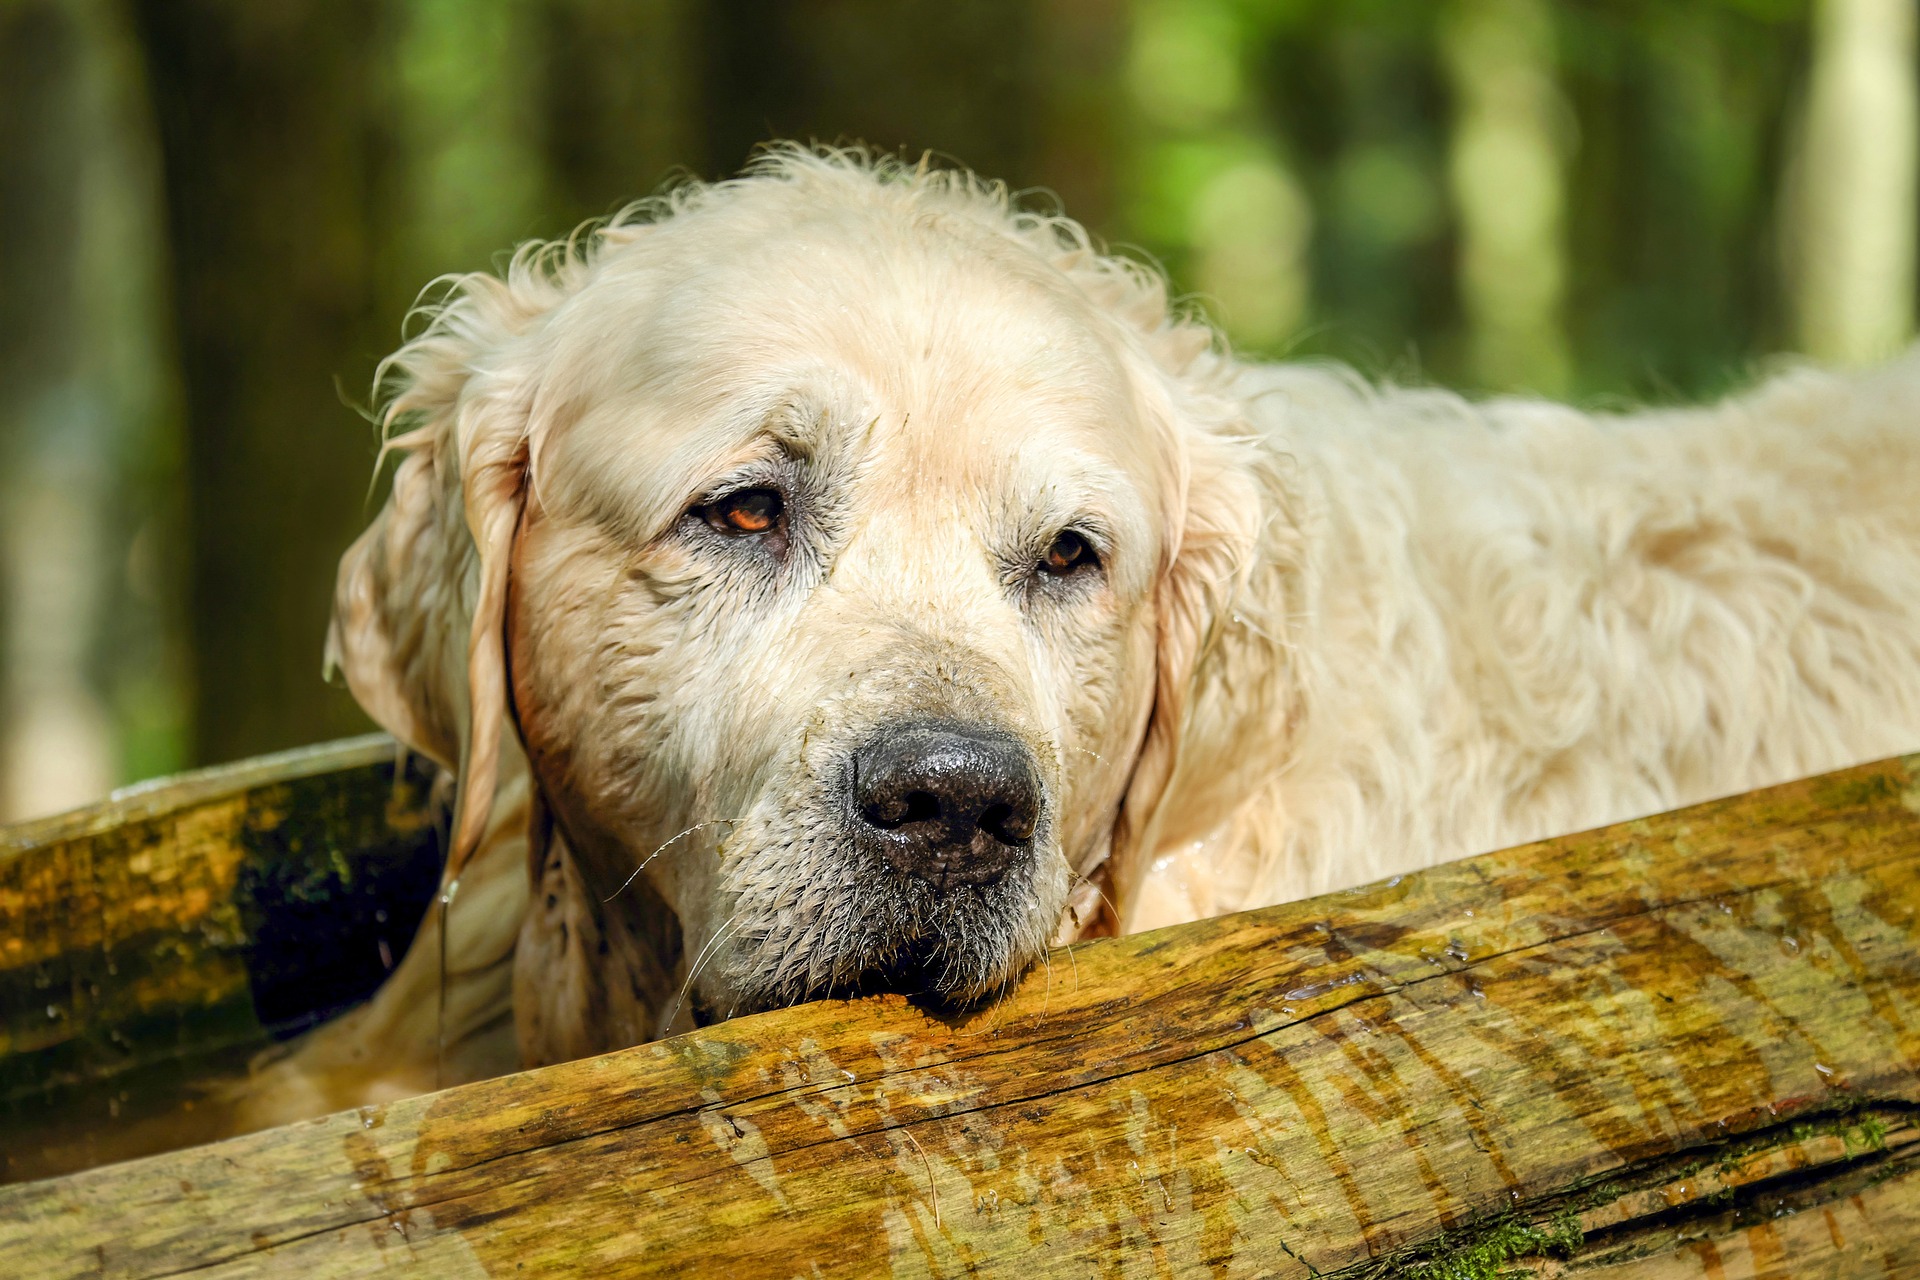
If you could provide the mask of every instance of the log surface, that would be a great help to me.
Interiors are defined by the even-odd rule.
[[[1002,1004],[964,1016],[940,1016],[893,997],[812,1005],[738,1020],[662,1043],[57,1179],[0,1188],[0,1275],[352,1277],[407,1267],[431,1276],[697,1274],[742,1277],[867,1274],[1496,1276],[1510,1269],[1604,1277],[1920,1275],[1920,757],[1910,757],[1478,858],[1310,901],[1055,952]]]
[[[201,1096],[198,1111],[182,1111],[217,1076],[243,1073],[249,1056],[370,993],[403,952],[437,881],[440,862],[438,818],[429,798],[433,770],[418,758],[402,759],[390,737],[373,735],[143,784],[71,814],[0,828],[0,1182],[58,1173],[188,1142],[224,1126],[218,1107]]]

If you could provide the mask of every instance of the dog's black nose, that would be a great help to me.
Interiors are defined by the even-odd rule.
[[[1001,730],[950,723],[923,723],[901,726],[883,733],[853,755],[853,804],[866,833],[896,867],[939,888],[955,883],[982,886],[999,881],[1030,845],[1039,813],[1039,790],[1030,756],[1016,740]]]

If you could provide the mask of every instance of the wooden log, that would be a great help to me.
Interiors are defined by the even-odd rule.
[[[1920,757],[1908,757],[1480,858],[1297,904],[1058,951],[998,1006],[945,1013],[892,997],[819,1003],[722,1024],[670,1041],[58,1179],[0,1189],[0,1274],[37,1276],[362,1275],[397,1267],[435,1276],[527,1274],[952,1275],[964,1273],[1486,1277],[1522,1264],[1544,1274],[1616,1277],[1913,1274],[1920,1263]]]
[[[437,881],[440,831],[429,798],[433,770],[420,759],[401,760],[390,737],[374,735],[144,784],[86,810],[0,830],[0,1182],[42,1176],[182,1144],[222,1130],[223,1116],[203,1096],[208,1083],[243,1070],[251,1054],[368,995],[403,952]]]

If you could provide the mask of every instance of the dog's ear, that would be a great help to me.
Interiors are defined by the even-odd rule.
[[[1160,503],[1167,520],[1166,550],[1155,597],[1156,665],[1151,707],[1103,867],[1091,869],[1070,914],[1080,936],[1125,929],[1148,861],[1164,839],[1181,834],[1206,807],[1206,798],[1182,780],[1221,762],[1218,726],[1208,724],[1204,689],[1225,623],[1277,518],[1291,527],[1289,514],[1275,509],[1280,489],[1265,450],[1253,446],[1239,393],[1229,385],[1233,363],[1204,319],[1171,305],[1165,278],[1150,266],[1099,251],[1084,228],[1066,218],[1033,214],[1014,219],[1015,234],[1073,282],[1095,309],[1110,318],[1127,366],[1136,406],[1162,443],[1160,466],[1168,484]],[[1101,888],[1096,879],[1106,882],[1104,910],[1092,910]]]
[[[326,670],[340,672],[363,709],[398,740],[453,771],[459,759],[461,676],[449,667],[455,651],[449,640],[464,611],[458,599],[461,566],[448,545],[464,531],[447,528],[436,463],[429,449],[404,454],[384,508],[341,558],[326,646]],[[404,448],[411,442],[402,437],[394,446]]]
[[[367,713],[403,742],[456,771],[459,783],[446,877],[451,884],[480,842],[492,805],[508,703],[504,629],[509,564],[526,492],[532,378],[516,372],[509,349],[552,296],[549,288],[528,298],[512,277],[473,276],[461,279],[426,331],[390,358],[381,374],[391,393],[383,409],[383,425],[408,424],[386,447],[403,455],[385,508],[341,560],[327,647],[327,666],[339,669]]]
[[[1207,754],[1207,726],[1197,722],[1197,693],[1213,659],[1219,637],[1251,569],[1264,526],[1271,513],[1249,457],[1240,423],[1230,421],[1209,427],[1193,424],[1175,409],[1173,472],[1166,504],[1172,526],[1167,558],[1156,592],[1156,661],[1152,708],[1121,809],[1106,875],[1117,929],[1126,929],[1140,879],[1170,826],[1180,826],[1178,774]]]

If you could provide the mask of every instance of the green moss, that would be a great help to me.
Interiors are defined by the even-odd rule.
[[[1790,1133],[1795,1142],[1805,1142],[1817,1136],[1831,1136],[1841,1138],[1848,1158],[1884,1150],[1887,1127],[1879,1117],[1869,1112],[1851,1112],[1817,1123],[1799,1123],[1792,1126]]]
[[[1546,1255],[1569,1258],[1582,1246],[1584,1236],[1576,1216],[1569,1211],[1542,1225],[1509,1218],[1473,1232],[1456,1243],[1443,1236],[1430,1256],[1400,1268],[1397,1274],[1409,1280],[1496,1280],[1528,1273],[1507,1265],[1524,1258]]]
[[[1507,1280],[1532,1273],[1515,1263],[1542,1256],[1570,1258],[1584,1245],[1584,1236],[1577,1217],[1579,1210],[1611,1201],[1627,1190],[1609,1177],[1575,1189],[1558,1200],[1566,1208],[1547,1224],[1533,1224],[1511,1216],[1462,1232],[1442,1235],[1438,1240],[1384,1261],[1384,1274],[1414,1280]],[[1888,1128],[1882,1118],[1863,1110],[1851,1109],[1790,1126],[1792,1140],[1802,1142],[1821,1136],[1837,1136],[1845,1143],[1848,1158],[1884,1150]],[[1724,1176],[1735,1172],[1745,1159],[1780,1142],[1778,1129],[1679,1163],[1662,1176],[1682,1180],[1713,1170]],[[1738,1188],[1722,1185],[1704,1198],[1704,1203],[1718,1210],[1737,1203]]]
[[[1856,1142],[1862,1154],[1885,1149],[1886,1126],[1878,1117],[1869,1113],[1861,1116],[1853,1125],[1842,1127],[1840,1133],[1849,1157],[1855,1154]]]
[[[1864,777],[1842,777],[1830,781],[1823,779],[1819,781],[1817,800],[1823,807],[1836,808],[1870,807],[1898,798],[1899,792],[1895,779],[1886,772],[1873,772]]]

